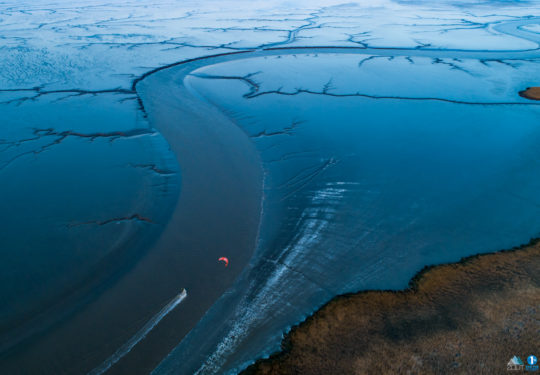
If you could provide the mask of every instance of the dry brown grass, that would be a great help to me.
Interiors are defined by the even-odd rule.
[[[528,99],[536,100],[540,100],[540,87],[530,87],[525,90],[520,92],[519,95]]]
[[[507,374],[506,364],[513,355],[518,355],[524,360],[526,356],[540,352],[540,244],[536,242],[520,249],[468,258],[459,263],[439,266],[424,270],[411,281],[411,288],[400,292],[384,292],[372,291],[338,297],[326,305],[305,322],[293,329],[283,342],[283,351],[266,360],[262,360],[244,371],[243,375],[311,374],[315,375],[370,374]]]

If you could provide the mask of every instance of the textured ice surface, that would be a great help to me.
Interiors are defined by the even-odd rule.
[[[42,86],[49,88],[83,87],[87,89],[129,88],[132,78],[155,67],[187,58],[227,51],[255,48],[263,46],[322,45],[500,50],[532,49],[538,47],[535,43],[498,32],[494,27],[500,22],[538,14],[538,3],[530,2],[523,6],[502,3],[461,8],[451,7],[443,3],[406,4],[387,1],[348,3],[336,0],[320,2],[298,1],[292,3],[277,1],[253,2],[243,1],[152,1],[151,5],[147,2],[55,1],[38,0],[25,2],[1,2],[0,7],[0,89]]]
[[[412,51],[409,56],[405,55],[400,56],[368,55],[320,54],[261,57],[214,65],[194,71],[189,78],[196,77],[210,80],[209,85],[215,85],[220,78],[235,77],[246,77],[250,80],[239,80],[246,88],[245,95],[249,98],[275,94],[282,95],[296,94],[305,91],[312,93],[324,93],[338,97],[357,94],[374,97],[437,98],[452,101],[461,101],[491,103],[504,102],[531,102],[516,95],[516,91],[530,83],[532,78],[538,71],[540,59],[536,58],[504,60],[476,59],[464,58],[458,55],[454,58],[446,57],[431,57],[415,56]],[[333,69],[322,69],[319,67],[332,64]]]
[[[266,211],[257,255],[236,285],[156,371],[178,370],[182,372],[221,373],[238,369],[258,356],[275,350],[283,331],[337,293],[369,287],[401,287],[416,270],[427,263],[453,260],[462,255],[520,244],[538,232],[538,187],[535,179],[538,109],[515,95],[520,89],[538,84],[539,2],[482,2],[302,1],[69,1],[65,0],[0,1],[0,168],[3,217],[0,241],[1,287],[0,334],[19,316],[51,304],[59,294],[76,286],[122,242],[134,237],[143,244],[158,233],[178,191],[178,168],[165,140],[147,122],[132,87],[132,80],[150,70],[185,59],[227,52],[306,46],[336,46],[364,48],[364,55],[282,55],[244,59],[197,70],[185,82],[232,115],[260,148],[266,168]],[[443,252],[439,251],[448,238],[456,239]],[[472,192],[470,185],[484,187]]]

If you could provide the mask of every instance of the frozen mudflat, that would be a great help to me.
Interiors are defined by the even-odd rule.
[[[365,289],[402,289],[413,274],[425,265],[458,260],[462,256],[512,247],[539,235],[540,223],[540,154],[538,150],[540,107],[516,93],[539,82],[540,4],[533,2],[430,2],[290,3],[225,1],[75,2],[0,2],[0,169],[4,216],[0,241],[0,339],[0,372],[59,374],[86,373],[98,368],[154,319],[184,287],[190,294],[109,369],[106,373],[217,374],[238,372],[253,360],[277,350],[283,332],[337,294]],[[215,263],[218,255],[228,255],[232,266],[225,271]]]

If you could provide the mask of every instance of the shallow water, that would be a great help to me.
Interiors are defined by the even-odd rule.
[[[3,93],[1,99],[0,123],[4,124],[0,144],[0,156],[2,208],[0,248],[0,331],[3,354],[16,350],[37,334],[42,334],[60,322],[66,323],[77,309],[91,301],[141,259],[167,223],[178,194],[180,179],[178,166],[163,137],[151,127],[138,110],[132,95],[71,96],[65,93],[47,95],[33,100],[20,99],[21,93]]]
[[[367,288],[401,288],[424,264],[455,260],[464,255],[519,245],[538,233],[537,137],[538,105],[517,96],[517,91],[538,83],[538,2],[400,2],[381,0],[342,4],[338,0],[282,2],[192,1],[106,2],[32,0],[0,3],[0,165],[3,218],[0,241],[0,371],[4,373],[74,374],[107,369],[107,374],[147,374],[176,346],[154,373],[233,373],[252,361],[277,349],[282,333],[338,293]],[[264,170],[263,218],[256,247],[261,204],[261,159]],[[216,259],[229,255],[231,264],[226,269]],[[173,298],[185,287],[188,297]],[[234,52],[238,55],[205,56]]]
[[[501,63],[464,59],[320,53],[304,54],[295,50],[286,55],[247,58],[211,65],[195,70],[185,78],[185,85],[231,117],[250,137],[261,154],[265,171],[263,218],[257,253],[232,290],[219,300],[181,345],[156,369],[154,373],[235,373],[256,356],[276,349],[285,328],[305,318],[308,313],[338,294],[366,289],[401,289],[422,266],[459,260],[463,256],[509,248],[537,236],[540,225],[540,167],[540,106],[515,94],[530,83],[531,73],[538,70],[537,61],[518,61],[519,69]]]

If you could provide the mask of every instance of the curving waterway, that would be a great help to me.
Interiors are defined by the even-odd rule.
[[[287,47],[299,41],[298,34],[315,24],[316,12],[282,42],[269,42],[256,48],[185,60],[150,71],[133,80],[132,88],[102,89],[7,88],[0,90],[0,120],[4,125],[0,142],[3,208],[1,243],[0,373],[95,374],[225,374],[238,372],[254,360],[277,350],[283,333],[336,295],[366,289],[400,289],[424,265],[458,260],[462,256],[525,244],[540,231],[540,110],[539,103],[517,96],[519,91],[539,83],[540,35],[525,27],[540,24],[538,16],[485,24],[491,34],[505,34],[506,47],[513,37],[520,49],[490,50],[437,49],[421,43],[415,48]],[[216,260],[223,255],[231,260],[227,268]]]

